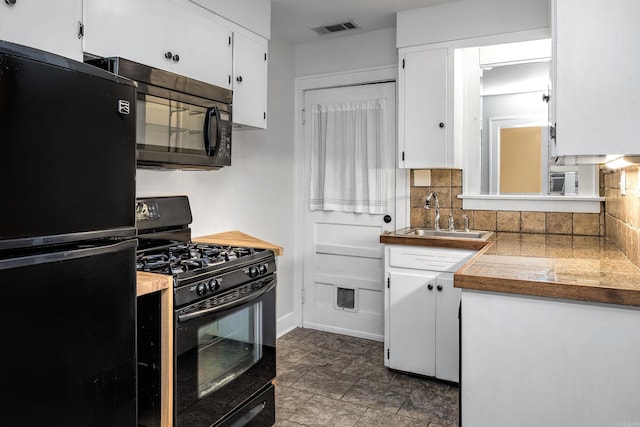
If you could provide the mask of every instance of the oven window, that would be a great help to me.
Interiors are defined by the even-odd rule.
[[[197,154],[201,154],[205,152],[204,141],[204,125],[207,109],[202,107],[148,95],[140,94],[137,103],[137,112],[138,130],[137,143],[148,150]]]
[[[201,326],[198,330],[198,397],[201,398],[219,389],[242,374],[258,362],[262,356],[262,301]]]

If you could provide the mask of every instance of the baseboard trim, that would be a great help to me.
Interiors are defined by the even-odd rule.
[[[370,333],[354,330],[336,327],[308,322],[303,322],[303,327],[306,328],[345,335],[350,336],[372,340],[379,341],[381,342],[385,340],[383,335]]]
[[[295,317],[294,312],[291,312],[277,319],[277,339],[299,326],[296,321]]]

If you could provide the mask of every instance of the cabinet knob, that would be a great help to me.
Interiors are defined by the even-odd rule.
[[[433,286],[432,284],[428,284],[427,288],[429,289],[427,290],[433,290]]]
[[[445,127],[445,123],[444,122],[440,122],[439,125],[440,128],[444,128]]]
[[[179,62],[180,58],[178,54],[176,54],[172,56],[172,60],[175,62]]]
[[[240,83],[244,80],[243,79],[242,76],[237,76],[236,81]]]
[[[437,290],[441,292],[443,289],[442,285],[437,285]]]
[[[165,52],[164,57],[167,59],[172,59],[173,55],[170,51],[166,51],[168,52]]]
[[[544,102],[548,103],[550,100],[550,96],[547,94],[543,94],[542,97],[543,102]]]

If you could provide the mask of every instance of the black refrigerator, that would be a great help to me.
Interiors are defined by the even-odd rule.
[[[4,396],[0,401],[0,426],[136,426],[136,390],[135,167],[135,83],[88,65],[22,46],[0,41],[0,305],[1,350],[0,381]]]

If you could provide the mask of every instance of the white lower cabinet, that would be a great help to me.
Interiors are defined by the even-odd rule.
[[[634,427],[640,425],[640,399],[638,393],[640,381],[640,308],[636,307],[491,292],[474,291],[465,289],[462,293],[462,377],[460,394],[461,424],[467,427],[480,426],[503,427],[576,426],[584,427],[615,426]]]
[[[385,296],[385,365],[392,369],[433,377],[454,382],[459,381],[459,346],[458,309],[462,290],[453,287],[453,273],[465,263],[476,251],[468,250],[392,245],[385,247],[385,275],[386,279]]]

